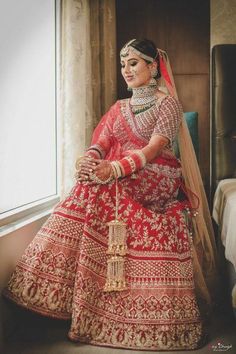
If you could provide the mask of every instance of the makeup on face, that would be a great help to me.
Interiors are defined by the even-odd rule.
[[[147,85],[151,79],[151,75],[150,66],[145,60],[141,58],[130,50],[126,58],[122,58],[121,61],[121,72],[129,88],[134,88]]]

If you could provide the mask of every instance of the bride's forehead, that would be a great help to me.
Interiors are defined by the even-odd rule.
[[[132,51],[132,50],[131,48],[125,56],[123,55],[120,56],[120,60],[123,62],[125,62],[129,60],[135,59],[136,60],[141,60],[141,57],[136,54]]]

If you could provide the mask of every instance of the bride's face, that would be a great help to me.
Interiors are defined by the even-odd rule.
[[[148,85],[149,82],[151,78],[151,69],[155,63],[149,64],[144,60],[130,50],[127,56],[125,57],[121,57],[121,73],[129,88],[135,88],[143,86]]]

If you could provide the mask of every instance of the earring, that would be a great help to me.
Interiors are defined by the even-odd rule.
[[[149,82],[149,86],[155,86],[156,87],[157,86],[157,82],[156,79],[152,78],[151,78]]]
[[[158,72],[157,68],[153,68],[152,70],[151,68],[151,74],[152,78],[155,78],[157,76]]]
[[[128,92],[132,91],[132,88],[128,86],[127,87],[127,91],[130,91]]]

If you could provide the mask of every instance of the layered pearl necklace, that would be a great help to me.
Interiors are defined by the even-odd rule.
[[[132,88],[133,94],[130,100],[130,103],[133,113],[139,113],[144,111],[154,105],[157,99],[157,92],[158,88],[157,84],[149,84],[149,85],[136,88]]]

